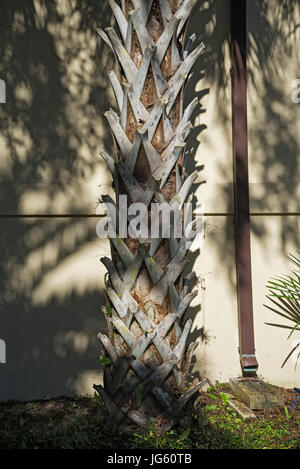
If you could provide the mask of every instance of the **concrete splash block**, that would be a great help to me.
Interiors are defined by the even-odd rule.
[[[257,410],[262,409],[267,409],[274,406],[284,406],[284,401],[282,396],[278,395],[273,391],[272,387],[268,384],[259,379],[235,378],[231,378],[229,381],[230,386],[237,396],[249,409],[253,409]]]
[[[249,420],[251,419],[255,420],[256,416],[253,411],[248,408],[244,403],[235,398],[236,399],[231,399],[228,401],[228,405],[237,413],[238,413],[243,420]]]

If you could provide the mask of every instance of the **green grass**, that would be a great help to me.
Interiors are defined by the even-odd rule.
[[[107,422],[107,416],[100,400],[78,396],[71,399],[65,398],[24,403],[10,402],[0,404],[0,448],[17,448],[21,449],[38,448],[63,448],[67,449],[82,448],[92,448],[123,449],[127,448],[162,449],[221,449],[230,448],[234,449],[295,448],[299,449],[300,406],[291,414],[289,408],[294,396],[292,391],[286,391],[287,404],[285,408],[270,410],[266,412],[257,412],[257,420],[245,423],[228,405],[228,397],[229,388],[225,385],[218,385],[201,394],[199,399],[201,407],[201,412],[194,416],[191,428],[178,427],[163,436],[156,435],[151,427],[146,432],[138,431],[132,434],[112,433]]]

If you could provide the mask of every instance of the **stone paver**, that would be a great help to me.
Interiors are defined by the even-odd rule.
[[[248,408],[244,403],[236,399],[231,399],[228,401],[228,405],[236,412],[241,416],[243,420],[256,419],[256,417],[253,411]]]

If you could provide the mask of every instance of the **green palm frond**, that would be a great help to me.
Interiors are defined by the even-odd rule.
[[[297,266],[298,269],[300,269],[300,259],[295,256],[291,254],[288,256],[287,257],[288,259]],[[300,251],[297,250],[298,255],[300,255]]]
[[[267,296],[268,299],[273,305],[263,305],[268,309],[285,319],[286,319],[292,323],[289,325],[270,323],[265,323],[265,324],[290,330],[288,340],[294,332],[300,330],[300,270],[293,270],[290,274],[272,278],[267,285],[269,292]],[[294,255],[291,254],[286,258],[300,269],[300,259]],[[296,348],[293,348],[284,361],[281,367],[283,367]],[[300,255],[300,250],[296,252]]]

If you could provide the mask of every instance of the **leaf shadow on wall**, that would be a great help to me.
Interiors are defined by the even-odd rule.
[[[90,179],[100,195],[102,188],[109,189],[111,185],[98,154],[99,148],[110,147],[110,134],[103,130],[103,104],[109,102],[106,71],[112,65],[112,58],[97,37],[96,28],[100,24],[111,24],[111,12],[108,5],[100,5],[97,0],[77,1],[38,1],[2,0],[0,7],[0,75],[7,85],[7,103],[0,106],[0,146],[1,152],[0,175],[1,252],[0,283],[0,336],[7,344],[7,362],[0,370],[0,399],[31,399],[64,394],[85,393],[91,389],[92,381],[99,380],[100,370],[97,361],[99,354],[97,331],[104,328],[99,309],[104,303],[103,293],[104,281],[99,259],[108,252],[108,245],[96,237],[96,219],[85,215],[94,213],[98,203],[96,191],[91,194],[87,184]]]

